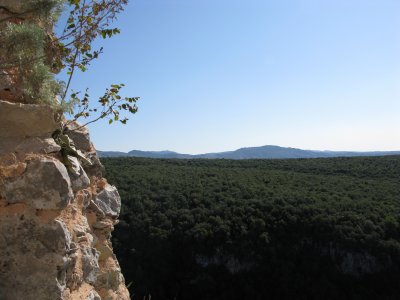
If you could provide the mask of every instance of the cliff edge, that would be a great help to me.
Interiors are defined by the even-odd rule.
[[[70,124],[67,135],[90,162],[86,163],[75,157],[70,157],[73,165],[67,169],[60,152],[61,148],[52,137],[52,133],[60,127],[53,112],[48,106],[32,104],[14,103],[0,100],[0,299],[8,300],[23,299],[30,300],[81,299],[85,300],[104,299],[130,299],[118,262],[113,252],[110,237],[119,215],[121,204],[117,189],[102,178],[102,167],[89,136],[88,130],[84,127],[77,129],[79,125],[75,123]]]

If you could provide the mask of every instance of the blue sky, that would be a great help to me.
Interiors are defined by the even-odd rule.
[[[90,125],[91,135],[97,149],[127,151],[134,149],[145,150],[171,150],[183,153],[199,153],[225,151],[248,146],[275,145],[321,150],[400,150],[400,4],[397,0],[136,0],[131,1],[114,26],[121,28],[121,34],[107,41],[102,40],[97,44],[104,46],[104,53],[87,72],[76,76],[73,81],[74,90],[89,88],[92,97],[99,96],[110,83],[126,83],[125,94],[129,96],[140,96],[139,111],[126,125],[109,126],[105,121]]]

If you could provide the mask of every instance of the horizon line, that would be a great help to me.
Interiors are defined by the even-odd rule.
[[[148,150],[132,149],[127,151],[119,150],[104,150],[96,149],[96,151],[107,152],[115,152],[128,153],[132,151],[151,152],[171,152],[179,154],[188,155],[201,155],[215,153],[231,152],[236,151],[242,149],[254,148],[269,147],[267,146],[289,149],[293,149],[305,151],[324,152],[354,152],[358,153],[371,152],[400,152],[400,149],[390,150],[375,150],[377,149],[371,150],[333,150],[327,149],[323,150],[313,149],[307,149],[289,146],[283,146],[268,144],[258,146],[247,146],[236,148],[232,150],[213,151],[193,153],[183,152],[172,150],[167,149],[159,150]]]

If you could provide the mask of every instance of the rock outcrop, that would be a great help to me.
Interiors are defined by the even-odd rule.
[[[0,100],[0,299],[9,300],[20,299],[33,300],[80,299],[84,300],[95,299],[130,299],[118,262],[113,252],[110,237],[120,211],[121,202],[117,189],[101,177],[102,167],[86,128],[81,128],[75,123],[71,124],[67,133],[77,147],[93,164],[85,164],[73,157],[73,173],[64,166],[60,152],[60,148],[51,137],[52,132],[60,126],[51,110],[44,106],[29,104],[13,103]]]

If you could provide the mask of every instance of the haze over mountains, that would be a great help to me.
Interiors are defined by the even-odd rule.
[[[400,151],[380,151],[364,152],[342,151],[327,151],[307,150],[269,145],[266,146],[241,148],[233,151],[220,152],[216,153],[208,153],[195,155],[187,154],[183,154],[171,151],[147,151],[133,150],[128,152],[108,151],[98,151],[99,156],[104,157],[119,157],[123,156],[157,158],[167,158],[190,159],[200,158],[209,159],[275,159],[298,158],[313,158],[342,157],[365,156],[377,156],[400,155]]]

